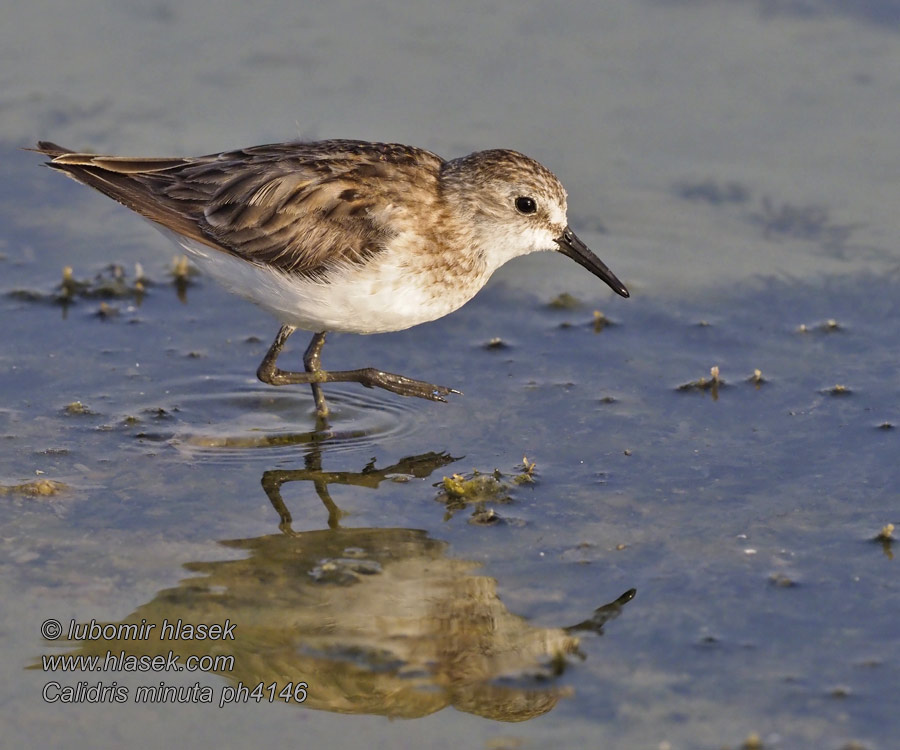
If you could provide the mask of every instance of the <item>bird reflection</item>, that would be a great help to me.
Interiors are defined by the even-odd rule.
[[[261,483],[280,517],[281,533],[220,542],[226,548],[243,553],[242,558],[186,563],[185,568],[197,575],[161,592],[126,618],[123,622],[236,623],[235,641],[161,641],[157,639],[81,642],[79,654],[119,653],[150,656],[172,649],[183,656],[233,654],[233,666],[218,673],[235,686],[308,683],[305,707],[347,714],[375,714],[401,718],[423,717],[448,706],[498,721],[523,721],[549,712],[572,689],[555,681],[573,655],[580,657],[578,631],[600,632],[634,595],[633,588],[572,627],[537,628],[507,609],[498,596],[495,579],[477,574],[478,562],[448,557],[448,543],[429,537],[425,531],[401,528],[340,528],[340,512],[327,493],[330,483],[375,488],[386,479],[401,476],[424,477],[455,459],[444,453],[425,453],[378,470],[373,461],[359,472],[322,472],[320,453],[312,451],[303,470],[267,470]],[[329,529],[293,531],[291,516],[281,497],[281,486],[292,481],[311,481],[329,512]]]
[[[297,470],[269,470],[264,473],[261,482],[267,496],[280,517],[279,528],[286,533],[292,533],[292,516],[281,496],[281,486],[287,482],[310,481],[328,512],[328,527],[334,529],[339,528],[343,513],[331,498],[328,488],[329,484],[337,484],[375,489],[386,479],[425,478],[437,469],[459,460],[444,452],[432,452],[405,458],[390,466],[381,469],[375,468],[375,458],[358,472],[327,472],[322,470],[322,454],[320,445],[317,441],[305,457],[305,468]]]

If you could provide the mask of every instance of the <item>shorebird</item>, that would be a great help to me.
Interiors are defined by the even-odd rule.
[[[256,372],[260,380],[271,385],[310,384],[319,418],[329,414],[321,385],[330,382],[356,382],[402,395],[440,401],[459,391],[371,368],[332,372],[321,369],[321,354],[327,331],[367,334],[401,330],[442,317],[474,297],[496,269],[514,257],[548,249],[562,253],[592,272],[623,297],[630,296],[625,286],[568,226],[566,192],[554,174],[536,161],[512,150],[487,150],[450,160],[411,146],[348,140],[330,140],[264,145],[197,157],[147,158],[78,153],[43,140],[33,150],[51,157],[47,165],[97,190],[153,222],[181,246],[198,265],[226,287],[272,313],[283,324]],[[297,328],[315,332],[305,352],[303,373],[282,370],[275,364],[286,341]]]

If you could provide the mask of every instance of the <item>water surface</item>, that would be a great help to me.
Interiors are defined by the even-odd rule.
[[[896,102],[900,49],[897,3],[755,2],[516,4],[428,9],[404,3],[208,7],[47,1],[8,8],[0,34],[2,158],[0,437],[0,565],[3,739],[12,747],[304,744],[327,746],[737,748],[757,736],[766,748],[890,747],[898,730],[897,547],[875,537],[897,521],[900,307]],[[17,149],[45,137],[75,148],[153,154],[198,153],[298,136],[367,138],[416,143],[449,157],[498,145],[520,149],[553,168],[570,190],[570,222],[633,291],[624,301],[566,259],[542,254],[513,262],[469,305],[448,318],[395,335],[330,337],[323,359],[332,369],[373,365],[461,389],[450,404],[419,403],[345,384],[327,388],[335,410],[328,428],[318,430],[307,390],[264,387],[253,375],[278,325],[201,276],[180,287],[169,276],[173,253],[163,238],[125,210],[38,166],[39,158]],[[88,622],[234,621],[237,641],[181,644],[192,655],[235,656],[234,668],[201,673],[57,672],[38,670],[41,654],[165,653],[166,643],[49,643],[39,631],[47,618]],[[216,704],[45,704],[43,686],[115,681],[132,695],[143,685],[210,686]],[[225,687],[307,681],[307,701],[216,705]],[[59,304],[64,266],[92,290]],[[299,333],[284,356],[298,364],[305,343]],[[137,262],[146,281],[136,295]]]

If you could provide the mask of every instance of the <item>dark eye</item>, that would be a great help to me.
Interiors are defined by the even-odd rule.
[[[536,201],[532,198],[523,196],[515,198],[515,206],[518,211],[523,214],[532,214],[536,212],[537,208]]]

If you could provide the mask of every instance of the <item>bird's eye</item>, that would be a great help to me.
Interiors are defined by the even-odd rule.
[[[530,197],[522,196],[515,199],[515,206],[518,211],[523,214],[532,214],[536,212],[537,208],[536,201]]]

